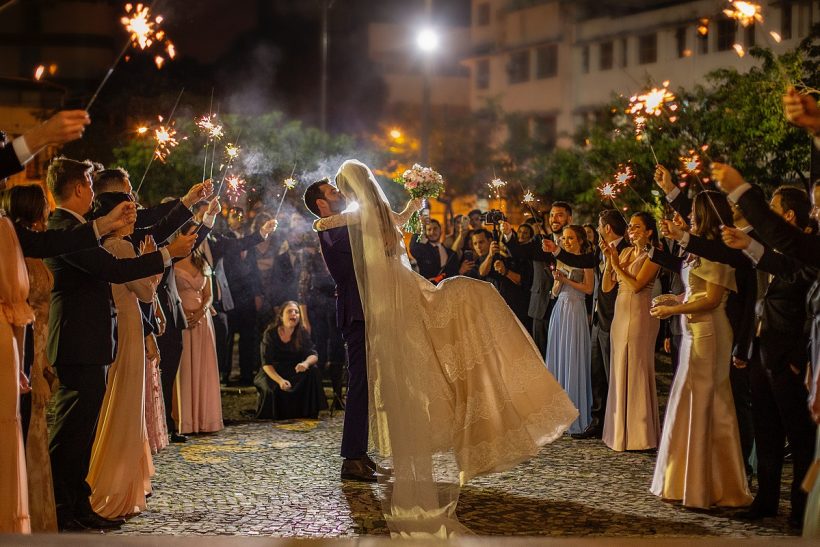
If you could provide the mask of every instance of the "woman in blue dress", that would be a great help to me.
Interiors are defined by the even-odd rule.
[[[578,418],[570,427],[567,433],[582,433],[589,424],[591,407],[590,357],[590,337],[585,300],[587,295],[592,294],[594,286],[594,274],[592,269],[574,269],[559,262],[553,273],[555,281],[551,292],[556,299],[550,320],[545,357],[547,368],[552,373],[578,409],[580,414]],[[579,254],[591,251],[583,226],[571,225],[564,229],[561,244],[568,253]]]

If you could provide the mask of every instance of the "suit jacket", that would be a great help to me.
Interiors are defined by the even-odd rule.
[[[802,232],[796,227],[788,223],[776,213],[771,210],[761,190],[756,186],[742,194],[737,203],[747,221],[753,225],[761,241],[780,252],[788,255],[816,268],[820,268],[820,237]]]
[[[347,225],[323,231],[318,232],[323,258],[328,269],[336,284],[337,324],[340,328],[347,327],[355,321],[365,321],[353,263],[348,229]]]
[[[78,224],[67,229],[51,229],[41,232],[34,231],[15,223],[14,227],[24,256],[32,258],[46,258],[97,247],[99,246],[93,227],[90,223]]]
[[[236,273],[225,266],[242,262],[241,253],[249,250],[265,240],[258,231],[238,239],[233,233],[213,233],[207,240],[213,262],[211,266],[215,283],[214,305],[217,310],[226,312],[232,310],[236,307],[235,300],[236,292],[240,290],[231,276]],[[252,275],[255,271],[256,279],[251,281],[251,285],[256,287],[256,294],[261,294],[261,282],[258,276],[258,271],[254,264]],[[246,255],[246,260],[253,260],[252,255],[249,259]],[[240,294],[240,298],[244,297]]]
[[[17,173],[22,171],[24,167],[23,166],[18,159],[11,142],[0,148],[0,179],[3,179]]]
[[[459,262],[457,254],[449,248],[442,246],[445,249],[447,258],[444,267],[442,267],[438,249],[431,243],[422,243],[418,241],[418,235],[412,237],[410,244],[410,252],[415,259],[418,265],[420,275],[428,279],[434,278],[443,273],[447,277],[458,275],[459,266]]]
[[[550,293],[554,280],[550,266],[555,264],[555,257],[550,253],[545,253],[540,245],[541,239],[537,237],[525,244],[518,243],[517,233],[513,232],[509,240],[505,243],[512,257],[526,259],[532,262],[533,273],[530,288],[530,298],[528,310],[528,316],[534,319],[545,319],[550,310],[552,301]]]
[[[151,235],[157,244],[161,245],[164,243],[193,216],[191,211],[180,201],[177,199],[175,205],[168,210],[167,203],[147,209],[139,209],[137,213],[137,221],[134,232],[130,239],[138,245],[147,235]],[[154,209],[158,208],[164,212],[167,208],[167,213],[154,221],[149,223],[149,221],[154,220],[156,216]],[[200,235],[198,231],[198,240]]]
[[[767,248],[757,265],[757,268],[773,275],[764,297],[758,304],[760,352],[761,361],[764,366],[776,373],[791,365],[804,370],[809,356],[808,348],[809,338],[808,334],[806,296],[818,278],[818,270],[807,266],[792,258]]]
[[[598,329],[609,333],[613,321],[618,290],[615,288],[608,292],[603,291],[603,284],[600,279],[601,273],[599,265],[595,253],[589,253],[577,255],[562,250],[556,255],[556,259],[574,268],[590,268],[595,269],[596,277],[596,284],[597,288],[594,295],[593,309],[596,311],[593,321],[598,325]],[[630,245],[623,237],[616,247],[618,254]]]
[[[164,267],[161,252],[156,252],[129,259],[117,259],[102,247],[90,249],[46,259],[46,263],[54,275],[54,286],[51,296],[47,357],[53,365],[109,365],[115,357],[116,331],[116,312],[109,283],[123,283],[161,273]],[[81,223],[72,214],[58,208],[51,216],[48,224],[50,228],[71,228]]]

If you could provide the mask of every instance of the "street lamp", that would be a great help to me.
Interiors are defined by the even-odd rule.
[[[421,160],[424,165],[429,164],[430,113],[431,105],[430,105],[432,61],[432,57],[434,53],[439,47],[440,41],[438,33],[432,27],[425,27],[418,32],[416,39],[417,46],[423,55],[422,109],[421,134]]]

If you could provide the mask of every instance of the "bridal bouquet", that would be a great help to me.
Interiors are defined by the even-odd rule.
[[[444,189],[444,183],[443,178],[439,173],[428,167],[423,167],[418,164],[414,164],[411,168],[406,170],[396,181],[404,186],[404,187],[410,194],[412,198],[431,198],[436,197],[442,193]],[[405,227],[408,232],[415,233],[421,233],[422,227],[419,212],[415,211]]]

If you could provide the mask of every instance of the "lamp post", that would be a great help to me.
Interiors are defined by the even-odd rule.
[[[430,105],[432,65],[432,56],[439,46],[439,37],[434,29],[428,27],[421,30],[417,36],[417,45],[423,56],[422,99],[421,142],[421,161],[426,166],[429,162],[430,117],[431,103]]]

